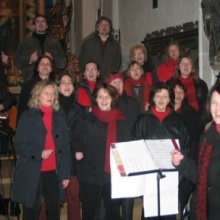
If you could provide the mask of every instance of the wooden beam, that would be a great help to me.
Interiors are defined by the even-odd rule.
[[[39,0],[38,5],[38,14],[41,14],[45,15],[45,0]]]
[[[24,14],[24,10],[23,5],[24,7],[24,2],[23,0],[19,0],[19,40],[20,42],[23,38],[24,23],[24,16],[23,18]]]

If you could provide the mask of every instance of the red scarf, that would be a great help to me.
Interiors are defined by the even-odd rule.
[[[142,85],[144,87],[143,90],[144,94],[143,95],[144,99],[143,102],[143,106],[144,106],[149,103],[149,99],[150,89],[148,85],[146,83],[144,78],[142,77],[138,80],[132,79],[130,76],[129,78],[125,80],[124,87],[124,89],[127,94],[127,95],[132,96],[132,88],[133,86],[137,86]]]
[[[212,149],[212,145],[207,146],[207,139],[206,136],[202,143],[199,154],[198,165],[198,171],[199,173],[197,187],[196,207],[196,216],[198,220],[207,220],[207,195],[208,181],[207,176],[208,178],[208,166],[209,166]]]
[[[193,80],[194,79],[190,76],[189,76],[186,78],[182,78],[181,74],[179,77],[179,80],[185,85],[187,92],[187,100],[189,105],[191,105],[197,112],[199,109],[199,105],[197,99],[197,95],[196,90]]]
[[[53,109],[54,108],[50,107],[41,106],[40,108],[43,113],[43,122],[47,131],[46,133],[44,150],[52,149],[53,151],[50,156],[46,159],[43,159],[42,162],[41,171],[57,170],[56,169],[56,156],[55,151],[56,153],[55,145],[52,133],[52,125]]]
[[[124,114],[119,110],[117,109],[113,109],[109,111],[101,111],[99,107],[95,106],[93,107],[92,108],[92,113],[100,120],[108,123],[107,134],[106,146],[105,157],[105,166],[104,168],[105,172],[111,173],[110,172],[110,149],[111,143],[113,143],[117,141],[117,128],[116,126],[117,120],[124,120],[125,118]]]
[[[178,60],[174,60],[170,58],[169,58],[166,63],[161,64],[158,68],[157,73],[157,77],[158,75],[159,82],[166,82],[171,79],[171,78],[176,70],[178,65]]]
[[[219,134],[220,134],[220,124],[216,124],[216,129]]]
[[[151,109],[152,113],[157,117],[160,122],[162,122],[164,119],[165,118],[168,116],[170,112],[170,108],[168,106],[164,112],[160,112],[156,110],[155,106],[152,106]]]

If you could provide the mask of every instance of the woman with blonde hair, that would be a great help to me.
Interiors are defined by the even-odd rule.
[[[32,219],[37,220],[38,218],[41,200],[43,196],[46,205],[47,219],[50,220],[60,220],[60,204],[65,198],[65,194],[64,190],[68,185],[70,177],[70,158],[68,133],[64,113],[60,109],[58,98],[58,88],[54,82],[48,80],[44,80],[38,83],[37,83],[31,93],[31,98],[28,105],[31,108],[22,113],[16,132],[14,145],[18,155],[18,159],[16,164],[14,176],[14,182],[12,188],[12,200],[23,204],[23,219],[26,220]]]

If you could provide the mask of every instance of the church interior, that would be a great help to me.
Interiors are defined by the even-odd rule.
[[[71,75],[78,81],[83,77],[79,67],[79,56],[82,44],[84,40],[94,33],[96,20],[101,16],[106,16],[111,19],[113,27],[113,35],[115,40],[120,44],[121,50],[121,65],[120,72],[124,71],[129,63],[129,49],[136,44],[143,44],[147,49],[148,55],[156,67],[165,60],[165,51],[166,47],[170,41],[177,41],[181,47],[184,54],[191,57],[200,76],[207,84],[209,88],[213,85],[220,70],[220,64],[217,62],[211,62],[209,54],[209,47],[210,43],[205,31],[205,21],[204,14],[201,4],[202,0],[193,1],[173,0],[168,0],[164,1],[158,0],[72,0],[1,0],[0,5],[0,47],[9,57],[9,65],[3,70],[7,77],[8,85],[8,89],[18,100],[23,81],[22,70],[17,67],[14,63],[14,57],[19,43],[33,33],[33,20],[37,14],[45,15],[48,21],[48,32],[52,38],[57,39],[62,45],[67,61],[65,69]],[[0,205],[1,203],[1,195],[5,194],[7,198],[10,193],[10,186],[12,179],[13,168],[16,160],[16,155],[11,145],[12,152],[7,156],[1,156],[0,165]],[[141,199],[136,199],[134,207],[134,220],[140,219],[141,213]],[[65,204],[62,210],[62,220],[67,219]],[[0,215],[0,219],[19,219],[15,215],[11,217]]]

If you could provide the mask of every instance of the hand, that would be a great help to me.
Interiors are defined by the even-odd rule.
[[[50,158],[49,157],[53,151],[52,149],[50,150],[43,150],[42,153],[41,157],[44,159]]]
[[[53,60],[53,56],[50,54],[52,53],[50,53],[46,51],[45,51],[44,55],[50,57],[51,59],[52,60]]]
[[[69,179],[66,179],[62,181],[62,185],[64,189],[67,187],[70,181]]]
[[[31,63],[35,62],[38,58],[38,55],[36,50],[35,52],[31,54],[29,60],[30,60],[30,64]]]
[[[3,64],[7,65],[8,63],[8,59],[9,57],[8,56],[3,53],[5,52],[2,52],[1,55],[1,60]]]
[[[4,107],[1,103],[0,106],[0,111],[4,110]]]
[[[151,104],[147,103],[146,102],[144,109],[146,112],[149,108],[149,105]]]
[[[81,160],[84,156],[82,152],[76,152],[75,155],[76,160]]]
[[[178,150],[174,149],[176,150],[171,151],[171,160],[174,165],[174,166],[178,166],[184,157],[182,153]]]

